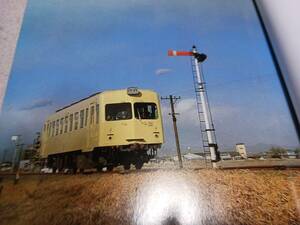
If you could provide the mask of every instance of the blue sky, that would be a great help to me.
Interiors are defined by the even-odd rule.
[[[125,88],[131,86],[154,89],[162,96],[171,94],[180,95],[183,99],[177,104],[177,109],[181,114],[178,119],[182,147],[201,145],[195,106],[190,61],[185,57],[167,57],[167,49],[188,50],[194,44],[209,57],[203,66],[219,144],[224,148],[231,148],[238,142],[244,142],[249,146],[261,143],[288,146],[298,146],[298,141],[295,132],[272,61],[254,10],[251,1],[192,0],[188,1],[149,0],[131,0],[127,1],[115,0],[74,0],[70,1],[58,0],[29,0],[5,99],[4,106],[0,121],[1,130],[0,143],[7,143],[9,135],[18,133],[23,134],[25,142],[30,142],[34,133],[39,130],[45,118],[57,108],[101,90]],[[163,102],[166,142],[165,149],[171,149],[174,144],[167,103]],[[166,71],[158,76],[158,71]]]

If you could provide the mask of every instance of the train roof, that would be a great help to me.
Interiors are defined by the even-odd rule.
[[[118,89],[116,90],[112,90],[100,91],[93,94],[89,96],[79,100],[63,107],[55,111],[55,112],[59,112],[78,103],[90,98],[99,94],[110,91],[114,91],[127,90],[125,89]],[[149,91],[153,91],[154,90],[140,89],[139,90],[147,91],[145,90]]]
[[[97,95],[103,92],[100,92],[102,91],[98,92],[97,92],[89,96],[84,98],[72,103],[57,110],[55,111],[57,112],[61,111],[69,107],[85,100],[92,97]]]

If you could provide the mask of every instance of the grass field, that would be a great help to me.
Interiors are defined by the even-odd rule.
[[[139,224],[143,225],[166,224],[290,224],[300,224],[299,213],[300,199],[300,170],[294,170],[209,170],[145,169],[138,172],[133,170],[127,173],[116,172],[112,173],[96,173],[88,175],[75,175],[23,176],[17,185],[13,184],[12,178],[4,178],[0,184],[2,188],[0,196],[0,224],[7,225],[25,224],[42,225],[61,225],[118,224]]]

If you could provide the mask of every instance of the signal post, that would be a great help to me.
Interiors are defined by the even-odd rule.
[[[189,56],[191,57],[193,77],[194,79],[194,86],[196,95],[198,114],[200,124],[202,139],[203,146],[206,162],[207,160],[207,155],[210,155],[210,159],[213,168],[216,168],[216,162],[220,160],[220,156],[216,139],[215,131],[214,127],[207,94],[206,89],[206,83],[204,82],[204,78],[203,73],[201,69],[201,63],[204,62],[207,57],[204,53],[198,53],[196,48],[194,45],[191,51],[180,51],[168,50],[168,56]]]

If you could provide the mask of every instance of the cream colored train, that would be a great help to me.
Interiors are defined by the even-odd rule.
[[[141,169],[143,165],[156,155],[157,151],[164,141],[160,104],[158,95],[154,91],[148,90],[140,90],[136,88],[129,88],[122,90],[116,90],[100,92],[78,101],[56,111],[56,113],[48,117],[44,125],[41,137],[41,144],[40,151],[41,157],[47,161],[48,167],[53,168],[54,172],[58,170],[70,169],[74,172],[90,168],[96,168],[101,171],[105,166],[110,172],[115,166],[123,165],[125,170],[130,169],[131,163],[137,169]]]

